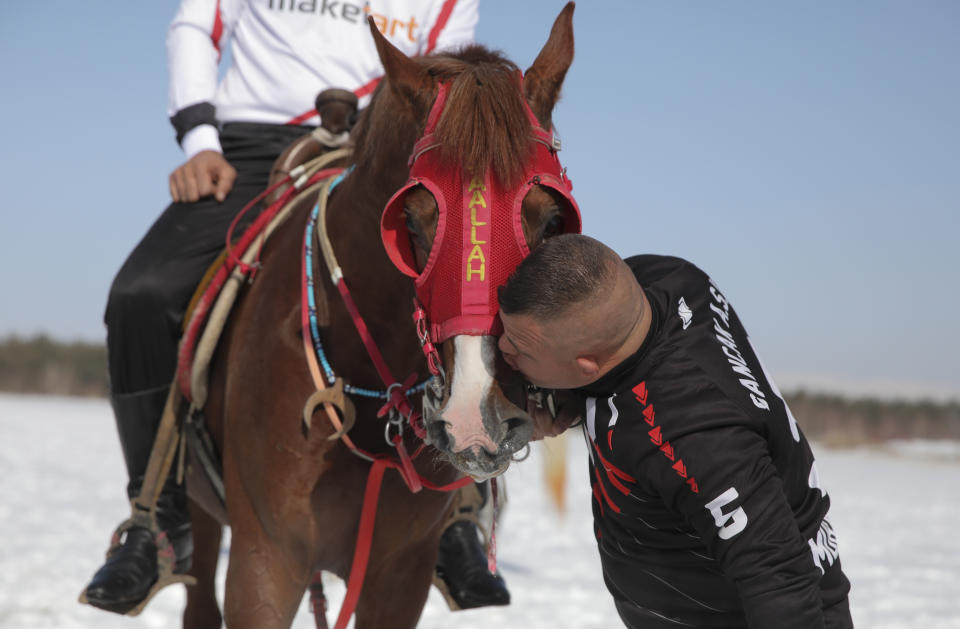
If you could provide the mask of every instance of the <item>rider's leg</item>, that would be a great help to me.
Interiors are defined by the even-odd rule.
[[[507,605],[510,601],[510,594],[500,573],[491,574],[488,569],[485,545],[481,537],[488,538],[492,522],[492,513],[487,509],[489,494],[489,482],[470,484],[461,489],[455,498],[450,520],[440,539],[436,575],[450,607],[464,609],[495,605]],[[489,520],[483,516],[490,514]]]
[[[232,125],[221,134],[225,155],[238,171],[237,179],[225,202],[219,204],[211,196],[194,203],[173,203],[158,219],[121,268],[112,285],[105,316],[111,396],[129,477],[128,493],[133,498],[138,492],[161,418],[168,389],[176,368],[177,350],[184,311],[199,279],[223,248],[228,227],[242,206],[265,188],[272,163],[286,145],[304,132],[301,128],[258,125]],[[90,604],[124,614],[146,598],[157,579],[156,541],[149,530],[135,527],[126,533],[120,544],[84,591]],[[188,570],[192,546],[184,490],[168,477],[157,503],[158,523],[174,544],[178,569]],[[244,223],[255,217],[255,212],[249,212]]]
[[[130,394],[111,394],[111,400],[128,474],[127,496],[132,500],[139,495],[147,465],[165,405],[169,388],[168,384],[157,388]],[[180,574],[189,570],[192,547],[191,525],[187,510],[187,498],[185,486],[176,482],[175,473],[170,473],[157,500],[156,509],[157,522],[161,530],[165,531],[174,549],[176,558],[174,571]]]
[[[157,544],[152,531],[144,527],[133,527],[122,534],[104,566],[96,573],[85,592],[88,603],[124,614],[144,599],[158,576]],[[133,393],[112,393],[111,400],[129,478],[127,493],[131,499],[138,495],[169,389],[168,385]],[[176,559],[175,571],[184,572],[189,569],[192,550],[192,539],[190,521],[186,514],[186,494],[183,486],[176,483],[174,478],[168,478],[158,499],[156,510],[158,525],[167,535],[173,547]]]
[[[176,364],[180,323],[194,286],[223,245],[215,232],[225,233],[230,218],[216,216],[223,207],[210,199],[191,204],[172,204],[161,216],[126,261],[112,284],[105,316],[112,407],[129,476],[127,491],[130,499],[138,495],[164,408]],[[92,605],[122,613],[129,611],[147,596],[158,577],[156,539],[146,527],[134,527],[125,533],[86,589],[86,598]],[[184,488],[169,478],[157,480],[164,485],[157,502],[157,522],[173,544],[178,569],[188,570],[192,544]],[[239,208],[233,207],[223,213],[235,213]]]

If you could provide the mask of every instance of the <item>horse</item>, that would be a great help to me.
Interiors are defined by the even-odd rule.
[[[424,270],[459,264],[469,255],[461,249],[440,246],[460,236],[444,237],[443,188],[452,176],[464,175],[463,188],[493,204],[496,190],[517,190],[518,249],[531,248],[557,232],[579,228],[579,215],[566,187],[558,181],[522,180],[550,138],[531,141],[536,131],[551,130],[551,115],[573,55],[572,2],[558,15],[545,46],[522,78],[515,64],[479,45],[456,52],[408,59],[369,24],[386,74],[352,132],[352,166],[329,195],[325,223],[318,226],[333,247],[357,309],[389,368],[398,375],[434,373],[424,395],[425,450],[411,430],[384,440],[392,425],[377,417],[384,400],[355,396],[356,422],[348,433],[355,444],[376,457],[423,449],[424,455],[406,460],[418,477],[436,487],[453,483],[465,473],[479,479],[502,473],[531,437],[530,419],[524,409],[525,385],[496,352],[495,313],[465,314],[430,323],[438,308],[437,291],[451,290],[449,277],[434,281],[435,294],[423,291]],[[353,576],[352,551],[357,542],[364,494],[370,485],[371,462],[345,446],[340,431],[318,419],[303,423],[303,404],[318,388],[305,365],[301,267],[305,225],[318,197],[300,198],[263,247],[255,280],[244,285],[212,360],[204,413],[207,429],[221,456],[225,511],[200,489],[205,483],[195,465],[188,472],[195,550],[184,620],[185,628],[221,626],[264,629],[289,627],[316,570],[329,571],[345,579]],[[451,494],[438,491],[411,492],[401,474],[385,473],[382,478],[366,570],[356,607],[356,629],[415,626],[426,601]],[[327,357],[343,379],[358,387],[377,388],[380,374],[371,360],[325,260],[316,258],[316,319]],[[223,524],[233,527],[222,616],[215,597],[214,580]],[[483,225],[471,211],[470,223],[463,224],[482,255],[498,225]],[[495,304],[495,280],[510,272],[487,259],[484,273],[490,298]],[[410,176],[428,157],[434,178]],[[415,145],[430,128],[430,145],[411,158]],[[416,323],[408,312],[417,297],[421,305]],[[479,274],[475,259],[467,269]]]

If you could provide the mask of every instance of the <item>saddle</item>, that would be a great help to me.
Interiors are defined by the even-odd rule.
[[[220,455],[205,427],[202,410],[207,400],[209,368],[216,347],[248,270],[257,268],[255,259],[273,231],[285,221],[299,196],[314,193],[320,184],[313,183],[314,176],[333,166],[343,166],[350,156],[349,131],[357,116],[357,98],[350,90],[328,89],[318,94],[315,103],[322,124],[295,141],[282,152],[271,168],[268,186],[263,199],[264,209],[239,238],[214,261],[195,290],[184,318],[184,331],[180,346],[175,387],[189,403],[189,409],[178,408],[183,416],[178,423],[183,433],[180,450],[189,441],[191,461],[200,465],[210,483],[203,493],[214,492],[205,502],[221,508],[224,522],[226,517]],[[321,301],[326,296],[318,294]]]
[[[131,500],[132,515],[114,532],[114,544],[118,544],[123,533],[134,526],[150,529],[158,541],[158,578],[143,601],[126,615],[137,616],[160,589],[175,583],[194,584],[196,579],[188,575],[174,573],[173,549],[156,522],[156,504],[163,485],[179,452],[178,482],[183,482],[187,441],[192,463],[199,463],[209,484],[199,489],[208,508],[218,507],[214,516],[225,523],[226,513],[220,456],[204,424],[202,410],[207,398],[207,375],[213,353],[248,269],[271,233],[286,219],[298,196],[317,190],[310,178],[326,167],[340,166],[350,158],[349,131],[357,116],[357,97],[347,90],[331,89],[320,93],[315,102],[322,125],[297,140],[284,150],[272,166],[267,191],[253,200],[243,211],[264,199],[265,209],[240,237],[218,256],[201,279],[187,308],[183,335],[180,346],[177,373],[171,386],[139,494]],[[80,593],[80,603],[87,603],[85,593]]]
[[[322,125],[292,143],[277,159],[272,167],[263,211],[232,245],[220,254],[201,279],[188,306],[184,321],[184,331],[179,350],[178,366],[147,468],[140,494],[131,501],[135,518],[154,519],[154,507],[161,488],[179,451],[178,481],[182,482],[188,443],[191,463],[199,464],[209,482],[207,487],[199,488],[206,506],[218,508],[217,518],[226,522],[226,514],[220,454],[206,429],[202,411],[207,400],[207,381],[211,359],[241,286],[259,251],[274,230],[286,219],[298,196],[316,190],[317,184],[309,184],[313,175],[333,165],[341,165],[350,158],[349,130],[357,115],[357,97],[347,90],[331,89],[320,93],[315,101]],[[161,583],[165,576],[171,579],[183,578],[173,574],[161,575],[156,591],[173,581]]]
[[[244,231],[242,236],[218,257],[205,274],[188,305],[179,353],[177,381],[183,394],[197,408],[202,408],[206,400],[207,370],[221,332],[234,303],[245,271],[255,264],[254,259],[274,229],[286,219],[293,199],[278,208],[277,203],[293,188],[299,194],[307,194],[315,189],[307,185],[312,175],[325,168],[343,163],[348,156],[349,130],[357,114],[357,97],[351,92],[339,89],[329,89],[320,93],[316,100],[316,108],[321,117],[321,125],[294,142],[283,151],[272,166],[262,214]],[[223,280],[216,281],[218,274]]]

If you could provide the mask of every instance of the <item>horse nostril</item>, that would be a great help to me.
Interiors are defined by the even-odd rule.
[[[508,434],[530,422],[529,418],[521,417],[514,417],[508,419],[503,422],[505,424]]]
[[[527,416],[516,416],[505,420],[501,423],[506,429],[504,437],[501,445],[501,452],[511,455],[527,446],[532,437],[533,429],[533,421]]]
[[[449,451],[450,447],[450,438],[446,430],[446,422],[440,421],[435,421],[427,424],[426,428],[427,432],[428,442],[441,451]]]

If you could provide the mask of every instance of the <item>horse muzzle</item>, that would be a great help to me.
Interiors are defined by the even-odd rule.
[[[477,478],[487,478],[504,472],[517,453],[527,445],[533,434],[533,422],[528,413],[509,400],[494,377],[493,357],[495,352],[495,337],[480,337],[460,336],[455,338],[456,352],[451,382],[446,386],[428,386],[424,396],[423,415],[427,435],[426,441],[440,451],[458,469]]]

